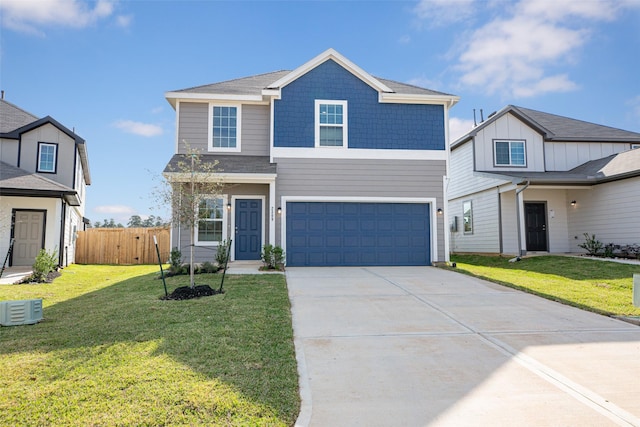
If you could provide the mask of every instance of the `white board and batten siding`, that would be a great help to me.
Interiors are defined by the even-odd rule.
[[[629,143],[593,142],[551,142],[547,141],[544,145],[546,165],[546,170],[551,171],[568,171],[591,160],[596,160],[631,149]]]
[[[475,140],[475,162],[476,170],[481,171],[532,171],[541,172],[545,170],[544,149],[542,136],[524,123],[511,114],[506,114],[478,131]],[[493,144],[495,139],[504,140],[524,140],[526,153],[526,167],[496,167],[494,164],[494,149]]]
[[[240,138],[241,152],[224,152],[224,154],[235,154],[259,156],[269,156],[269,129],[270,111],[268,106],[258,105],[241,105],[241,111]],[[178,153],[184,153],[186,148],[185,141],[192,149],[196,149],[204,153],[208,153],[209,117],[209,104],[202,102],[179,102],[178,117]]]
[[[584,242],[584,233],[595,234],[597,239],[603,243],[628,244],[640,244],[640,177],[601,184],[593,187],[590,191],[567,190],[567,200],[576,200],[576,206],[568,208],[569,222],[569,239],[571,243],[571,251],[584,252],[578,245]]]
[[[432,198],[436,200],[436,209],[444,206],[443,177],[446,173],[446,162],[441,160],[353,159],[292,158],[275,158],[278,168],[276,203],[280,206],[282,197],[316,197],[320,199],[334,197],[338,198],[347,197],[376,199],[383,203],[385,198],[392,199]],[[438,219],[438,235],[443,236],[445,221]],[[438,254],[444,254],[444,239],[439,239]],[[279,223],[275,235],[280,236]]]

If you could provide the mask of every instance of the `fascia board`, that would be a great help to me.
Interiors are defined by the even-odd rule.
[[[268,89],[281,89],[290,83],[328,60],[332,59],[379,92],[394,92],[388,87],[342,55],[330,48],[278,80],[268,86]]]
[[[241,95],[219,94],[189,93],[175,92],[165,92],[165,98],[174,106],[176,101],[204,101],[208,102],[213,101],[254,102],[263,102],[263,97],[260,95]]]
[[[274,182],[278,174],[245,174],[223,173],[206,174],[202,173],[197,173],[195,174],[196,181],[205,182],[212,182],[218,180],[224,183],[258,183],[256,184]],[[191,173],[180,173],[164,172],[163,175],[169,182],[187,182],[191,180]]]
[[[432,95],[406,94],[398,93],[379,93],[379,102],[384,103],[422,104],[439,104],[444,105],[450,108],[458,102],[460,98],[456,96]]]

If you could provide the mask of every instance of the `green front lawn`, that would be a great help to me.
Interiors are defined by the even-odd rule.
[[[634,307],[632,301],[633,273],[640,274],[640,265],[633,265],[564,256],[540,256],[525,258],[518,262],[509,263],[507,258],[496,256],[464,255],[451,255],[451,261],[457,263],[457,271],[528,292],[550,299],[591,311],[609,315],[621,315],[636,316],[640,315],[640,308]]]
[[[92,266],[72,265],[51,284],[0,286],[0,300],[44,298],[44,320],[37,325],[0,327],[0,425],[293,425],[299,409],[296,363],[286,284],[283,275],[226,276],[225,294],[184,301],[165,301],[158,298],[165,294],[155,266]],[[196,283],[218,288],[221,275],[196,275]],[[188,284],[188,275],[167,278],[169,291]]]

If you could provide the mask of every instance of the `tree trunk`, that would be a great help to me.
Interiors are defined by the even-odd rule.
[[[195,287],[194,256],[194,240],[195,227],[191,226],[191,235],[190,240],[191,238],[190,251],[190,286],[193,290]]]

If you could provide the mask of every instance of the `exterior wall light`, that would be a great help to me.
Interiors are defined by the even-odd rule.
[[[227,210],[230,211],[232,206],[231,203],[228,203],[227,206]]]
[[[572,200],[570,203],[571,206],[576,206],[577,203],[576,200]]]
[[[443,209],[442,208],[438,208],[437,210],[437,214],[440,215],[444,214],[443,213]]]
[[[279,216],[282,212],[282,209],[283,208],[279,207],[277,209],[277,213]]]

